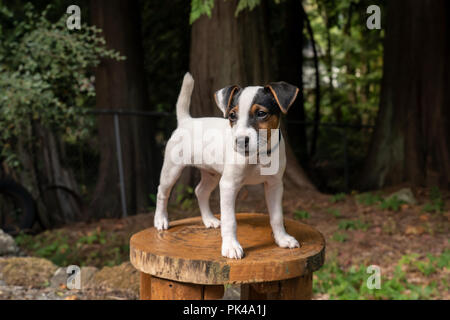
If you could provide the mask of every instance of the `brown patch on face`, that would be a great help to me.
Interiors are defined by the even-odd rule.
[[[271,129],[279,129],[280,117],[280,113],[273,113],[267,108],[261,105],[255,104],[250,108],[250,117],[257,120],[253,122],[252,126],[259,132],[260,129],[267,130],[267,147],[269,151],[271,148],[270,144],[271,140]],[[260,118],[256,115],[258,111],[262,111],[267,113],[267,116],[264,118]]]
[[[233,127],[237,119],[238,109],[239,111],[239,105],[237,105],[232,108],[231,108],[227,114],[227,116],[230,122],[230,126]],[[234,113],[236,116],[235,121],[234,121],[229,117],[231,113]]]

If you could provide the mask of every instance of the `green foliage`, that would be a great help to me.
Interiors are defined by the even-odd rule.
[[[333,203],[340,202],[344,200],[345,200],[346,194],[344,193],[338,193],[334,195],[330,198],[330,202]]]
[[[90,245],[96,243],[101,244],[105,244],[106,242],[106,233],[102,231],[96,230],[96,231],[81,237],[77,242],[77,243],[82,244],[88,244]]]
[[[157,201],[157,197],[156,194],[149,194],[150,204],[151,205],[147,207],[148,212],[149,211],[151,211],[155,210]]]
[[[97,229],[82,235],[78,238],[70,238],[61,231],[46,231],[38,235],[33,236],[22,233],[17,236],[15,240],[19,247],[30,255],[48,259],[59,266],[66,266],[72,264],[83,266],[87,265],[100,267],[106,265],[111,266],[119,264],[129,259],[129,238],[124,239],[119,237],[113,233],[108,233],[99,229]]]
[[[438,187],[437,188],[436,186],[431,188],[430,193],[430,202],[426,203],[422,208],[422,212],[423,211],[431,213],[433,212],[437,213],[441,213],[443,212],[445,208],[445,204],[443,200],[442,195]]]
[[[433,299],[439,294],[436,281],[432,281],[429,285],[425,286],[414,284],[408,281],[408,268],[424,269],[424,275],[428,275],[434,272],[439,263],[441,265],[446,262],[448,267],[449,257],[449,250],[446,250],[441,256],[437,257],[429,255],[427,260],[423,261],[419,261],[407,256],[402,257],[398,262],[391,278],[387,278],[381,273],[381,289],[369,289],[366,284],[368,277],[372,274],[366,273],[367,267],[362,264],[358,266],[354,265],[347,269],[342,268],[334,257],[315,273],[313,288],[315,294],[328,294],[330,299],[347,300],[380,299],[408,300],[425,299]]]
[[[336,218],[340,218],[341,216],[341,212],[337,209],[333,208],[329,208],[328,207],[327,212],[331,214]]]
[[[186,185],[180,184],[178,184],[176,188],[176,196],[177,194],[175,201],[176,205],[181,207],[181,209],[185,210],[189,209],[193,206],[194,190],[192,187]]]
[[[384,210],[399,211],[401,205],[405,203],[403,200],[398,199],[398,198],[395,194],[394,196],[386,199],[383,199],[381,203],[380,204],[380,208]]]
[[[214,0],[191,0],[190,24],[194,23],[199,17],[205,14],[209,17],[211,17],[212,10],[214,6]],[[261,3],[261,0],[239,0],[238,4],[235,11],[235,16],[237,17],[241,11],[246,10],[244,9],[252,10]],[[281,2],[281,0],[273,0],[277,4]],[[225,1],[223,0],[217,0],[220,1]]]
[[[105,41],[100,35],[101,30],[83,24],[80,30],[69,31],[65,24],[67,16],[63,15],[57,22],[49,21],[47,17],[50,6],[40,14],[36,13],[32,4],[28,3],[23,7],[24,19],[15,19],[14,13],[2,5],[0,13],[0,36],[3,40],[0,44],[0,90],[2,94],[0,98],[0,141],[1,157],[11,166],[16,167],[20,165],[16,154],[20,143],[32,142],[34,125],[44,126],[69,141],[86,138],[91,134],[92,119],[81,115],[85,114],[95,95],[91,70],[99,63],[101,58],[120,60],[124,59],[117,51],[105,49]]]
[[[245,9],[253,10],[256,6],[260,4],[261,0],[240,0],[238,4],[235,12],[235,16],[238,16],[239,13]]]
[[[337,232],[333,234],[332,239],[333,240],[337,242],[344,242],[348,239],[348,235],[344,233],[341,233]]]
[[[294,218],[297,219],[306,219],[310,218],[310,216],[309,212],[308,212],[304,210],[298,210],[294,211]]]
[[[371,226],[367,223],[362,222],[364,221],[359,220],[343,220],[339,222],[338,227],[341,230],[361,230],[365,231]]]
[[[200,16],[205,14],[209,17],[211,17],[212,10],[214,6],[214,0],[191,0],[191,9],[189,22],[191,24],[197,20]]]
[[[374,194],[373,194],[369,192],[361,194],[360,194],[356,196],[356,199],[358,203],[368,206],[370,206],[382,201],[383,200],[381,196],[378,193]]]

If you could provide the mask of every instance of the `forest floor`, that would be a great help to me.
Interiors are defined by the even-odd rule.
[[[285,192],[283,204],[286,217],[299,220],[315,227],[323,234],[326,240],[326,260],[324,266],[314,274],[314,299],[450,299],[449,287],[450,261],[449,239],[450,213],[450,193],[433,189],[411,188],[414,204],[408,204],[396,197],[388,198],[392,193],[409,186],[398,186],[376,192],[347,195],[343,194],[327,195],[309,192]],[[138,274],[130,272],[129,257],[129,239],[132,234],[153,225],[153,210],[149,208],[149,213],[136,215],[123,219],[105,219],[90,223],[79,223],[34,235],[19,235],[15,240],[27,255],[49,259],[57,266],[80,265],[106,269],[108,275],[99,278],[106,279],[116,272],[127,273],[111,278],[120,278],[119,284],[108,284],[107,280],[101,281],[109,291],[120,291],[115,297],[122,299],[133,299],[137,297]],[[265,202],[257,189],[242,190],[238,197],[237,212],[266,212]],[[169,210],[170,219],[174,220],[199,215],[197,202],[187,196],[178,198]],[[75,295],[62,286],[60,296],[80,299],[97,297],[107,299],[112,296],[103,290],[100,294],[95,288]],[[371,265],[379,266],[381,274],[381,289],[368,289],[366,283],[371,275],[366,268]],[[121,290],[130,280],[135,286],[134,291],[128,294]],[[213,211],[218,212],[218,198],[216,192],[211,200]]]

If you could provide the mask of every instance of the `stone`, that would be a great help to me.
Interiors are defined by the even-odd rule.
[[[62,286],[66,286],[68,276],[66,272],[66,268],[58,268],[55,272],[53,276],[50,281],[50,287],[53,288],[59,288]]]
[[[14,255],[18,253],[19,249],[16,243],[15,242],[14,238],[0,229],[0,256]]]
[[[402,201],[408,204],[413,205],[417,204],[417,201],[413,194],[412,190],[409,188],[403,188],[391,194],[387,197],[388,200],[393,198],[395,195],[397,198],[397,199]]]

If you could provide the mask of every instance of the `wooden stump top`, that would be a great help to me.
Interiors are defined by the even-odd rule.
[[[321,233],[312,227],[290,219],[284,219],[287,232],[299,241],[301,248],[290,249],[278,247],[274,241],[268,215],[260,214],[241,213],[237,215],[237,237],[244,250],[244,258],[239,260],[221,257],[221,238],[220,229],[208,229],[204,227],[200,217],[184,219],[170,222],[169,229],[164,231],[158,231],[154,228],[146,229],[132,236],[130,242],[130,259],[135,268],[143,272],[158,277],[183,282],[199,284],[252,283],[274,281],[288,279],[304,275],[315,271],[321,267],[324,261],[325,241]]]

